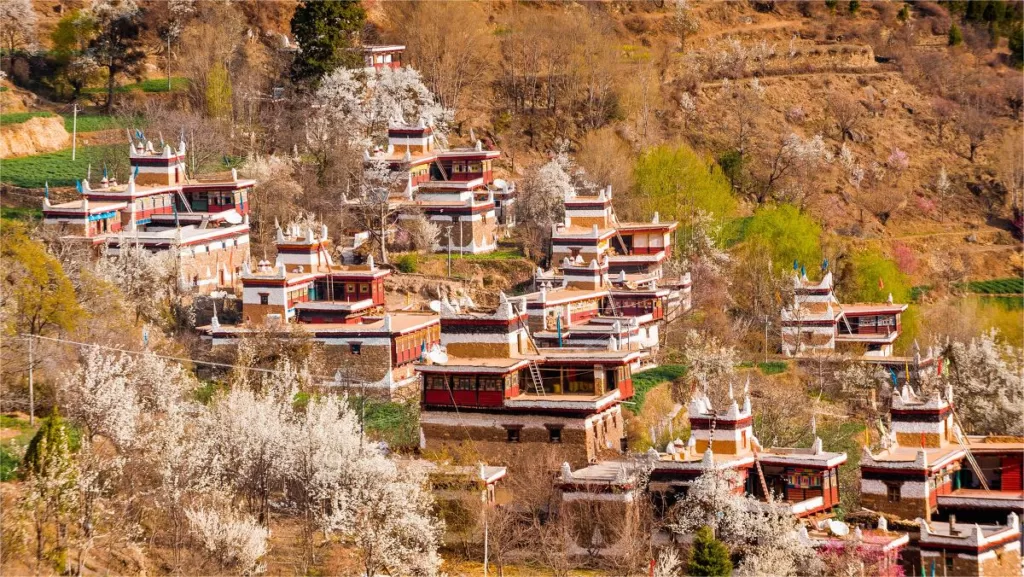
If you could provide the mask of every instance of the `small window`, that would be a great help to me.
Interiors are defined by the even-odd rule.
[[[562,443],[562,427],[548,426],[549,438],[549,442],[554,443]]]
[[[953,569],[953,563],[954,557],[947,554],[945,558],[945,564],[948,571],[952,571]]]
[[[890,483],[886,484],[887,490],[887,498],[888,502],[894,502],[892,503],[900,502],[901,498],[900,484]]]
[[[354,355],[360,355],[361,353],[361,343],[350,343],[350,353]]]
[[[520,443],[520,428],[516,427],[510,427],[506,429],[507,431],[507,442],[512,443]]]
[[[479,385],[481,390],[488,391],[499,391],[503,390],[503,382],[501,376],[479,376]]]
[[[259,293],[260,303],[262,305],[268,305],[269,303],[269,293]]]
[[[463,391],[472,391],[476,389],[476,377],[471,375],[469,376],[463,376],[455,376],[453,380],[454,384],[453,389]]]

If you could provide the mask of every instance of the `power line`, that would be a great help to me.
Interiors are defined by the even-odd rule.
[[[160,354],[150,351],[139,351],[91,343],[76,341],[54,337],[50,337],[38,335],[22,334],[23,339],[40,339],[82,347],[92,347],[124,354],[143,355],[151,355],[157,358],[183,363],[187,362],[195,364],[224,368],[239,369],[271,374],[288,374],[285,370],[243,366],[234,364],[200,360],[187,357],[178,357]],[[311,375],[310,376],[332,382],[335,381],[335,376]],[[372,384],[365,381],[353,381],[349,380],[346,386]]]

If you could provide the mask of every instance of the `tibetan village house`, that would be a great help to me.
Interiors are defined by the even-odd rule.
[[[152,252],[173,251],[179,258],[179,283],[203,293],[232,288],[237,282],[241,267],[248,257],[249,230],[248,217],[248,192],[256,184],[254,180],[239,179],[233,170],[231,177],[223,180],[186,178],[184,169],[185,143],[181,142],[175,150],[168,143],[156,150],[151,142],[132,138],[129,148],[132,175],[124,185],[105,176],[95,189],[87,178],[80,183],[81,199],[52,205],[47,197],[43,201],[43,225],[68,237],[96,247],[97,251],[115,255],[125,246],[138,245]]]
[[[810,282],[805,275],[794,274],[794,303],[782,311],[782,351],[789,356],[798,356],[811,353],[836,350],[841,347],[863,346],[865,358],[892,356],[893,344],[901,332],[901,315],[907,308],[907,304],[893,304],[891,294],[887,303],[864,303],[840,304],[834,293],[833,275],[829,270],[819,283]]]
[[[918,519],[920,530],[916,540],[916,547],[907,556],[912,574],[931,572],[936,575],[1017,576],[1021,574],[1021,533],[1019,515],[1010,512],[1001,524],[959,523],[952,517],[947,522]]]
[[[621,403],[633,397],[631,366],[639,359],[638,351],[624,350],[539,347],[528,330],[526,304],[522,296],[511,300],[503,295],[496,311],[482,311],[445,302],[441,305],[441,345],[445,347],[447,355],[426,355],[427,361],[415,366],[422,375],[421,410],[420,420],[426,449],[456,448],[468,442],[490,460],[501,462],[526,446],[555,448],[569,462],[581,464],[596,460],[601,455],[618,453],[624,448],[625,436]]]
[[[762,447],[753,433],[753,417],[749,397],[745,397],[742,407],[734,398],[726,411],[715,411],[705,395],[698,393],[693,396],[688,408],[691,430],[690,439],[685,443],[679,440],[669,443],[663,452],[652,448],[646,455],[651,467],[648,488],[659,512],[663,514],[686,495],[691,484],[700,476],[711,469],[736,471],[742,486],[736,488],[763,500],[769,500],[766,490],[775,498],[785,501],[797,517],[827,516],[839,503],[838,467],[847,461],[846,453],[825,451],[817,437],[810,448],[774,448]],[[571,479],[593,477],[589,467],[570,474]],[[603,470],[609,467],[605,462],[592,466]]]
[[[403,218],[413,218],[418,210],[441,231],[434,250],[474,254],[490,252],[497,248],[497,241],[504,228],[514,225],[515,186],[502,179],[495,178],[493,165],[501,155],[500,151],[484,149],[480,141],[472,148],[441,149],[431,127],[421,120],[413,125],[393,125],[388,128],[388,147],[365,155],[365,162],[384,161],[393,173],[400,174],[404,185],[390,196],[389,201],[399,209],[399,226]]]
[[[762,501],[782,500],[796,517],[810,521],[826,519],[839,504],[838,467],[847,461],[846,453],[824,451],[821,439],[817,437],[810,448],[766,448],[761,446],[752,431],[753,417],[749,397],[745,397],[742,408],[734,398],[726,411],[715,411],[704,394],[694,394],[688,409],[692,434],[686,443],[679,440],[669,443],[663,452],[653,448],[636,458],[644,462],[616,460],[599,462],[574,471],[567,462],[562,468],[561,477],[556,482],[562,497],[562,507],[575,510],[574,519],[583,519],[583,524],[573,530],[576,544],[585,548],[592,532],[598,531],[606,545],[600,552],[604,555],[616,555],[623,545],[614,533],[619,522],[603,522],[611,512],[621,518],[638,499],[648,498],[653,501],[656,516],[664,517],[674,505],[684,498],[695,479],[712,470],[729,470],[738,473],[736,492],[750,494]],[[644,469],[648,476],[645,495],[638,494],[637,469]]]
[[[364,62],[364,68],[368,68],[378,69],[387,68],[396,69],[402,67],[402,56],[406,48],[404,45],[364,45],[359,48],[362,54]]]
[[[661,222],[657,215],[648,223],[622,223],[617,220],[612,209],[610,186],[594,195],[574,195],[565,199],[566,209],[565,223],[552,230],[552,257],[557,266],[548,271],[538,269],[535,276],[536,292],[526,295],[530,327],[538,342],[547,347],[614,348],[618,350],[640,351],[642,363],[649,366],[658,349],[660,328],[664,323],[689,310],[691,303],[691,279],[688,273],[676,278],[665,278],[662,264],[671,255],[677,222]]]
[[[1003,523],[1009,513],[1024,514],[1024,438],[1003,436],[973,436],[963,434],[956,420],[951,387],[942,395],[938,392],[922,397],[905,385],[902,390],[893,392],[890,413],[891,426],[887,436],[882,438],[882,449],[876,453],[865,448],[860,464],[862,502],[867,509],[906,519],[958,518],[972,522]]]
[[[692,435],[687,443],[676,441],[667,445],[664,452],[650,451],[653,462],[650,489],[660,510],[666,510],[685,495],[691,483],[709,468],[733,470],[738,473],[745,492],[763,500],[769,500],[769,494],[788,503],[796,517],[826,515],[839,504],[838,467],[847,461],[846,453],[825,451],[818,437],[809,448],[784,448],[762,447],[753,432],[753,415],[749,398],[745,395],[742,406],[732,397],[730,385],[730,405],[724,412],[713,409],[707,396],[699,393],[694,395],[688,407]]]
[[[360,389],[368,394],[390,397],[417,390],[418,378],[412,367],[425,351],[440,342],[440,322],[436,315],[428,313],[388,313],[385,309],[384,280],[392,271],[376,267],[371,256],[365,265],[334,265],[326,225],[319,231],[292,226],[286,232],[278,228],[276,244],[278,252],[275,265],[261,260],[254,271],[246,264],[241,273],[243,323],[239,325],[221,324],[215,315],[210,325],[199,328],[213,346],[236,346],[239,338],[261,331],[275,333],[284,339],[299,335],[308,337],[324,346],[327,369],[335,380],[324,385]]]

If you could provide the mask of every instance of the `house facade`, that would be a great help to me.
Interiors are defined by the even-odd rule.
[[[150,141],[133,137],[128,147],[132,174],[127,183],[119,184],[105,175],[94,189],[88,178],[80,182],[81,199],[52,205],[48,197],[43,200],[43,225],[69,238],[96,248],[96,252],[116,255],[127,246],[140,246],[153,253],[168,252],[174,255],[179,283],[200,293],[231,289],[237,285],[242,265],[248,258],[249,233],[248,212],[248,195],[256,181],[239,178],[233,169],[229,179],[187,179],[184,171],[185,143],[181,142],[176,149],[165,143],[158,150]]]

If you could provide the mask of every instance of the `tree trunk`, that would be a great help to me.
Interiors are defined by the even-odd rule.
[[[115,70],[113,65],[108,65],[107,99],[105,110],[108,115],[112,113],[112,110],[114,98],[115,76]]]

